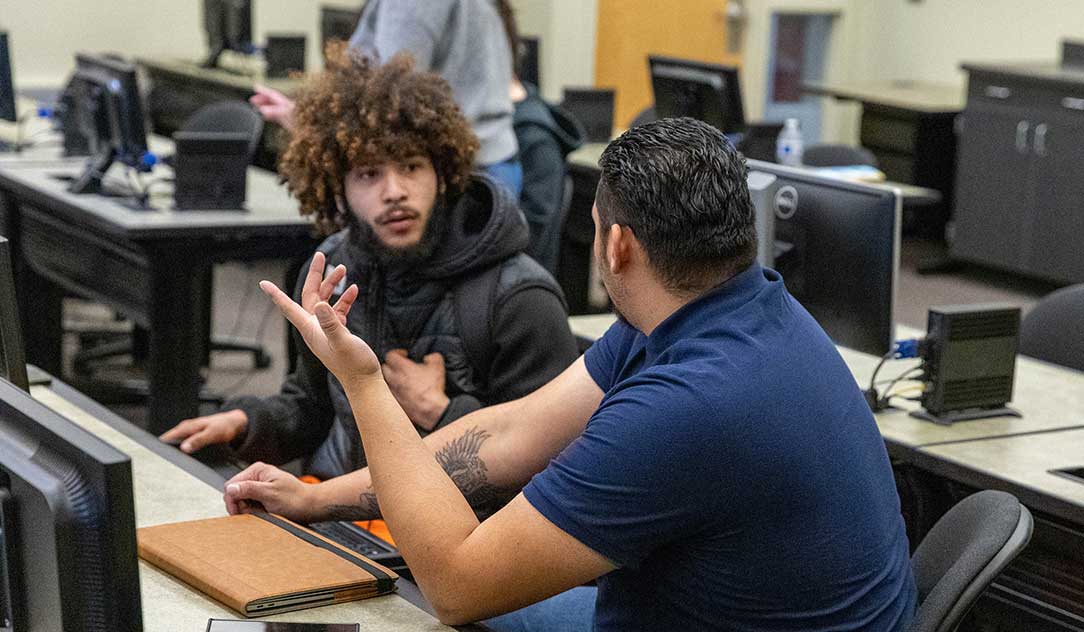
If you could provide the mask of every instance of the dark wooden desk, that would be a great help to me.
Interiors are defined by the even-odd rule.
[[[311,222],[299,216],[296,205],[273,174],[254,168],[249,171],[246,211],[172,211],[172,195],[167,185],[151,198],[151,210],[138,209],[122,198],[69,194],[61,177],[74,175],[81,168],[70,161],[13,165],[0,161],[0,230],[6,230],[17,254],[17,273],[28,360],[53,374],[61,374],[61,300],[66,290],[116,308],[148,331],[149,430],[157,433],[198,412],[200,368],[205,351],[207,306],[204,293],[213,264],[225,261],[301,257],[316,245]],[[153,177],[168,175],[163,167]]]

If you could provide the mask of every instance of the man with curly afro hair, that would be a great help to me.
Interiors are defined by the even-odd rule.
[[[478,408],[518,398],[538,388],[571,364],[577,355],[560,289],[548,272],[523,253],[529,232],[522,214],[505,188],[486,175],[471,173],[478,143],[444,81],[434,74],[415,72],[411,57],[400,54],[381,66],[343,48],[333,53],[327,71],[303,88],[295,105],[295,132],[278,168],[304,214],[314,216],[319,227],[333,234],[323,242],[296,286],[330,266],[320,296],[356,304],[345,324],[370,343],[382,359],[384,375],[420,434],[425,435]],[[226,403],[221,413],[183,421],[162,436],[188,453],[214,443],[230,443],[245,459],[283,463],[303,457],[307,472],[326,480],[364,467],[365,454],[343,386],[302,343],[295,372],[287,377],[279,394],[269,397],[241,397]],[[481,487],[473,498],[481,512],[492,510],[513,491]],[[360,508],[316,507],[309,519],[351,518]],[[452,459],[448,466],[471,476],[460,460]]]

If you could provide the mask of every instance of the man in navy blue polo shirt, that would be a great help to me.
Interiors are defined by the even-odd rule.
[[[480,410],[421,441],[387,389],[372,351],[340,324],[349,305],[328,306],[314,283],[301,307],[268,283],[263,285],[316,354],[342,382],[354,406],[370,468],[309,488],[276,469],[257,464],[227,484],[226,502],[231,512],[245,511],[250,500],[299,520],[337,503],[357,503],[381,511],[421,588],[444,622],[459,623],[523,608],[488,623],[499,630],[585,629],[904,630],[912,617],[916,597],[903,521],[885,448],[863,397],[832,343],[805,310],[788,294],[779,275],[756,265],[754,220],[743,161],[717,130],[692,119],[670,119],[631,129],[604,152],[594,214],[599,269],[621,319],[582,358],[554,381],[521,400]],[[478,523],[466,499],[520,489],[508,505],[484,522]],[[597,578],[597,590],[576,586]]]

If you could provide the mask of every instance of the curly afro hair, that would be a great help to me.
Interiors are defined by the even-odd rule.
[[[327,69],[304,86],[297,97],[294,110],[294,131],[288,147],[279,159],[279,170],[289,190],[299,200],[302,215],[315,214],[318,226],[326,233],[345,227],[345,177],[354,168],[385,163],[422,155],[430,158],[438,177],[440,191],[447,196],[459,195],[466,188],[479,144],[469,124],[460,111],[446,82],[436,74],[415,72],[413,58],[401,52],[382,66],[340,44],[329,48]]]

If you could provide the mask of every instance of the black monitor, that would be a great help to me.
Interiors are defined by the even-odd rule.
[[[574,118],[582,124],[586,133],[587,142],[598,143],[607,143],[612,139],[613,133],[615,90],[605,88],[569,88],[565,87],[563,96],[562,107],[572,114]]]
[[[215,67],[221,54],[227,50],[248,54],[253,53],[252,16],[252,0],[204,0],[204,26],[208,41],[209,54],[204,64],[207,67]]]
[[[655,55],[650,55],[649,62],[657,118],[690,117],[706,122],[726,134],[741,133],[746,125],[737,68],[733,67]]]
[[[21,333],[21,325],[15,295],[13,265],[14,261],[10,242],[0,236],[0,378],[8,381],[25,390],[29,387],[24,350]]]
[[[7,630],[51,630],[71,632],[142,631],[141,605],[131,464],[129,458],[11,384],[0,379],[0,539],[2,572],[0,586],[0,615]]]
[[[899,265],[901,204],[898,192],[889,188],[847,182],[808,171],[749,160],[752,197],[757,208],[759,236],[769,246],[761,248],[761,262],[775,268],[782,276],[788,290],[813,316],[838,345],[880,356],[891,350],[895,335],[893,313]]]
[[[75,193],[101,192],[101,181],[110,165],[116,161],[139,171],[149,171],[154,164],[148,149],[142,101],[135,66],[125,61],[98,55],[77,54],[76,59],[76,74],[72,83],[74,116],[78,126],[90,141],[91,155],[83,174],[72,183],[69,190]]]
[[[361,11],[357,9],[349,9],[333,6],[321,5],[320,10],[320,32],[321,54],[325,54],[328,42],[335,40],[349,41],[354,33],[360,19]]]
[[[9,37],[7,31],[0,31],[0,119],[12,122],[17,122],[16,102],[12,69]]]
[[[517,77],[522,81],[530,83],[536,86],[540,86],[540,38],[531,36],[520,36],[520,51],[512,51],[516,56],[515,65],[517,72]]]

